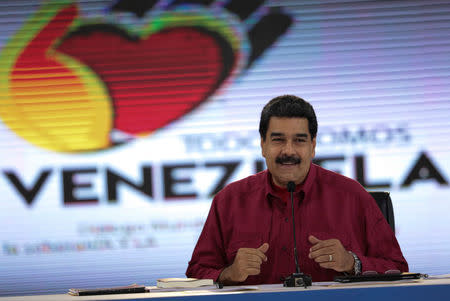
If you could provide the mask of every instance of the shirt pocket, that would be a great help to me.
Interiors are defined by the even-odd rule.
[[[230,241],[226,250],[227,259],[229,264],[232,264],[237,253],[240,248],[259,248],[262,244],[262,237],[260,233],[244,232],[238,231],[240,232],[235,232],[231,240]]]

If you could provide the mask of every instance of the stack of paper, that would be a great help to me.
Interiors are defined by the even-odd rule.
[[[160,288],[192,288],[204,286],[209,286],[214,285],[214,281],[212,279],[208,279],[186,278],[163,278],[157,280],[157,287]]]
[[[133,285],[125,286],[113,287],[105,288],[83,289],[77,289],[73,288],[69,289],[68,295],[69,294],[75,296],[98,295],[109,294],[113,294],[136,293],[142,293],[146,292],[146,290],[145,286],[136,284],[131,284]]]

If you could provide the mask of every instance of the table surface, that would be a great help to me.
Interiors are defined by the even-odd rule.
[[[159,299],[166,301],[170,299],[176,299],[182,301],[203,300],[272,300],[281,298],[289,300],[298,300],[301,296],[302,300],[329,300],[331,296],[335,300],[383,300],[384,298],[400,300],[418,300],[447,299],[450,294],[450,275],[431,277],[427,279],[380,282],[365,282],[346,284],[331,282],[318,282],[307,288],[300,287],[292,288],[286,288],[280,284],[249,286],[227,286],[222,289],[207,287],[191,289],[159,289],[155,287],[150,287],[150,292],[144,293],[86,296],[73,296],[66,294],[0,297],[0,301],[6,300],[11,301],[54,301],[59,300],[63,301],[94,300],[150,300],[155,301]]]

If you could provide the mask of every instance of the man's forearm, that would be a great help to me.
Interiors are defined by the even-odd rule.
[[[236,284],[239,282],[233,281],[233,273],[232,266],[227,266],[229,267],[224,268],[219,276],[218,281],[219,282],[225,285],[231,285]]]

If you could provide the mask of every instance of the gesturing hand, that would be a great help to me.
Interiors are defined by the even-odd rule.
[[[258,275],[260,272],[260,267],[262,263],[267,261],[266,253],[269,247],[269,243],[264,243],[258,248],[240,248],[237,252],[233,264],[223,270],[219,277],[219,282],[225,283],[242,282],[246,280],[249,275]]]
[[[353,270],[354,264],[354,259],[352,255],[344,248],[340,240],[336,239],[320,240],[314,236],[310,235],[308,239],[313,245],[310,250],[309,257],[317,262],[323,268],[332,269],[339,272],[349,272]]]

